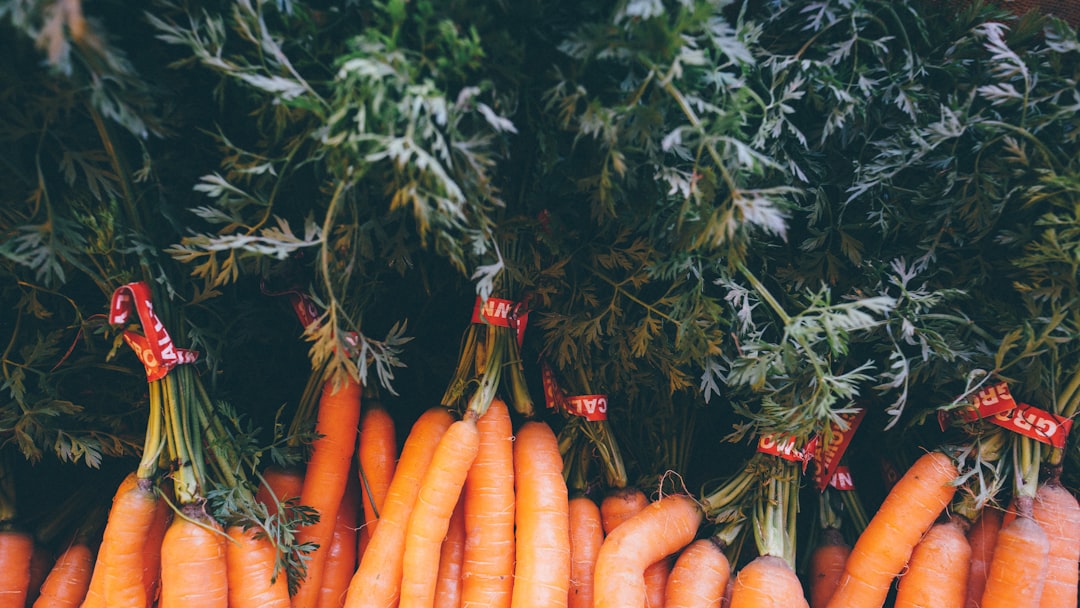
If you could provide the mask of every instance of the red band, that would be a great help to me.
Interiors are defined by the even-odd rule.
[[[996,414],[990,421],[997,425],[1060,449],[1065,449],[1068,435],[1071,430],[1072,420],[1067,418],[1063,418],[1046,411],[1027,404],[1020,404],[1016,408]]]
[[[516,331],[517,343],[521,346],[527,324],[528,312],[521,304],[505,299],[490,297],[485,301],[478,296],[475,301],[472,319],[472,323],[492,325],[511,328]]]
[[[838,490],[845,491],[850,491],[855,489],[855,487],[851,473],[849,469],[846,465],[839,465],[830,479],[828,485]]]
[[[840,467],[840,461],[850,444],[854,433],[865,416],[865,409],[859,408],[857,412],[840,415],[846,421],[847,429],[842,429],[840,424],[835,422],[830,425],[830,441],[821,443],[817,455],[817,464],[814,475],[814,481],[821,492],[828,486]]]
[[[582,395],[570,396],[566,398],[567,411],[571,414],[583,417],[587,420],[592,421],[601,421],[607,419],[607,407],[608,403],[607,396],[598,394],[594,395]]]
[[[142,334],[127,330],[123,334],[124,339],[143,363],[146,370],[148,382],[161,379],[176,365],[196,362],[199,353],[189,350],[176,348],[163,324],[154,312],[149,286],[143,281],[126,284],[114,291],[110,307],[109,322],[114,325],[127,325],[130,321],[131,313],[135,312],[142,329]]]
[[[783,436],[776,434],[767,434],[758,439],[757,452],[774,455],[789,461],[803,463],[804,471],[809,461],[813,458],[818,439],[813,437],[801,450],[796,445],[796,436]]]

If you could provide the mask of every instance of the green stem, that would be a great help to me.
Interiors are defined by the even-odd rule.
[[[158,380],[148,383],[149,395],[147,424],[142,455],[137,470],[137,476],[141,479],[152,479],[159,471],[158,463],[166,445],[163,426],[163,392],[162,385],[165,380]]]
[[[1014,438],[1013,455],[1015,465],[1015,496],[1034,499],[1036,494],[1039,480],[1041,445],[1038,441],[1024,436],[1018,436]]]

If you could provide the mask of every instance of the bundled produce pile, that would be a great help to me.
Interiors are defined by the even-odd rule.
[[[0,606],[587,607],[1076,607],[1080,552],[1080,450],[1071,428],[1080,407],[1080,46],[1073,14],[1018,13],[982,0],[671,0],[471,2],[6,0],[0,8],[0,222]]]

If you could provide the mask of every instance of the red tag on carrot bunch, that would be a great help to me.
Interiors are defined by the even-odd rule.
[[[945,430],[953,417],[957,416],[965,422],[972,422],[982,419],[991,419],[999,413],[1010,411],[1018,405],[1010,393],[1007,383],[1000,382],[983,389],[974,395],[971,404],[954,412],[938,411],[938,417],[941,428]]]
[[[607,395],[584,395],[568,396],[564,390],[558,385],[554,372],[549,364],[545,360],[541,365],[542,381],[547,408],[565,412],[569,414],[583,417],[590,421],[601,421],[607,419]]]
[[[114,291],[110,307],[109,322],[114,325],[124,325],[130,322],[131,314],[135,312],[142,329],[142,334],[129,330],[123,332],[124,339],[143,363],[146,370],[148,382],[161,379],[176,365],[196,362],[198,356],[198,352],[175,347],[169,334],[154,311],[149,286],[143,281],[126,284]]]
[[[472,323],[484,323],[502,327],[507,327],[515,330],[518,346],[522,344],[528,317],[528,311],[524,305],[508,300],[493,297],[489,297],[486,301],[478,296],[475,301],[472,319]]]
[[[1065,449],[1067,437],[1071,430],[1072,420],[1067,418],[1063,418],[1046,411],[1027,404],[1021,404],[1013,409],[996,414],[990,421],[997,425],[1060,449]]]
[[[830,483],[839,470],[841,458],[850,444],[855,432],[865,415],[865,409],[861,408],[856,412],[841,415],[848,428],[844,429],[840,423],[834,421],[830,426],[828,440],[822,440],[816,455],[817,463],[814,474],[814,481],[819,490],[823,491]]]
[[[778,434],[767,434],[758,439],[757,452],[774,455],[789,461],[803,463],[804,471],[808,462],[813,458],[818,441],[815,436],[801,449],[796,446],[797,440],[795,436],[786,436]]]
[[[571,414],[583,417],[587,420],[592,421],[601,421],[607,419],[607,396],[598,394],[596,395],[582,395],[570,396],[566,398],[567,411]]]
[[[849,468],[845,465],[838,465],[835,470],[827,485],[842,491],[850,491],[855,489],[854,481]]]

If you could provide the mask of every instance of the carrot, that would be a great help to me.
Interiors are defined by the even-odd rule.
[[[651,564],[645,568],[643,575],[646,591],[646,608],[663,608],[665,604],[665,596],[668,579],[673,566],[674,560],[671,556],[669,556]]]
[[[262,472],[259,486],[255,496],[256,501],[266,506],[268,512],[271,516],[278,513],[278,507],[291,500],[299,501],[304,482],[304,472],[296,468],[284,468],[276,466],[269,466]]]
[[[360,483],[357,476],[351,476],[343,500],[338,512],[334,531],[328,552],[318,604],[318,608],[340,608],[344,605],[345,595],[352,577],[356,570],[358,544],[358,532],[357,521],[361,511],[360,502]]]
[[[851,552],[851,547],[845,543],[839,530],[831,527],[823,530],[823,537],[811,554],[809,569],[809,604],[811,608],[825,608],[841,579],[846,561]]]
[[[523,424],[518,431],[513,448],[515,489],[516,561],[514,569],[514,586],[511,601],[512,608],[552,608],[565,607],[568,601],[570,566],[568,491],[562,472],[562,460],[556,436],[547,424],[537,421],[530,421]]]
[[[144,565],[146,546],[159,507],[159,503],[149,479],[141,479],[134,473],[130,473],[121,483],[113,499],[94,568],[84,608],[102,608],[116,606],[128,606],[139,607],[147,605],[147,590],[144,581]]]
[[[35,542],[30,564],[30,577],[28,587],[27,603],[29,604],[37,600],[40,595],[40,589],[54,565],[54,557],[51,551],[40,542]],[[93,565],[91,562],[91,570]]]
[[[143,584],[146,595],[146,606],[152,606],[157,602],[160,583],[160,571],[161,547],[165,533],[171,521],[172,510],[165,500],[158,500],[154,516],[147,533],[143,551]]]
[[[228,608],[289,608],[290,602],[287,577],[284,571],[277,568],[277,549],[261,529],[256,527],[245,528],[233,525],[226,530],[229,538],[225,545],[225,558],[228,581]]]
[[[665,595],[665,608],[713,608],[719,606],[724,596],[730,577],[730,563],[717,540],[709,538],[696,540],[686,547],[677,558],[668,579]]]
[[[416,503],[408,521],[403,560],[403,571],[399,605],[403,608],[416,608],[433,605],[435,593],[435,585],[438,575],[440,549],[449,529],[450,520],[463,488],[468,471],[475,459],[480,444],[475,412],[468,410],[463,419],[453,423],[441,439],[421,483]]]
[[[601,502],[600,508],[604,533],[609,534],[621,523],[644,509],[650,502],[648,498],[640,489],[633,487],[625,487],[609,492]]]
[[[971,548],[966,536],[966,522],[962,523],[958,516],[932,526],[915,548],[905,574],[901,577],[895,604],[895,608],[962,608],[965,601],[969,567],[971,560]]]
[[[317,439],[313,442],[299,503],[315,508],[320,516],[318,521],[299,530],[297,536],[298,542],[319,545],[308,556],[306,577],[299,584],[293,600],[293,608],[316,608],[329,546],[331,542],[339,508],[346,488],[356,447],[360,414],[361,387],[358,381],[351,378],[339,385],[332,380],[325,381],[319,402],[316,426]]]
[[[649,499],[640,489],[632,487],[624,487],[609,493],[601,503],[601,512],[604,531],[608,534],[622,523],[642,510],[649,504]],[[657,608],[663,605],[663,599],[666,587],[666,579],[672,565],[670,562],[666,563],[656,562],[648,566],[643,573],[645,578],[647,595],[646,604],[650,608]]]
[[[514,440],[512,424],[506,404],[501,399],[494,399],[477,424],[480,435],[480,442],[476,458],[466,478],[463,495],[466,538],[462,568],[462,607],[467,608],[509,608],[511,601],[515,554],[514,524],[515,504],[513,451]]]
[[[568,601],[569,608],[592,608],[594,604],[594,574],[597,557],[604,538],[599,507],[593,500],[585,496],[578,496],[569,500],[568,509],[571,558],[570,582]]]
[[[880,608],[885,602],[892,581],[906,565],[915,546],[953,497],[956,488],[950,484],[959,474],[951,458],[940,452],[930,452],[920,457],[892,488],[886,498],[857,541],[846,563],[840,583],[828,604],[828,608]]]
[[[731,608],[791,608],[808,607],[801,583],[790,565],[782,558],[770,555],[763,555],[754,559],[738,572],[735,580],[731,603]]]
[[[363,409],[360,422],[358,455],[359,465],[359,473],[363,495],[363,512],[366,525],[362,532],[370,541],[370,536],[373,532],[395,470],[397,455],[397,444],[395,424],[388,411],[378,401],[373,401]]]
[[[33,604],[33,608],[76,608],[82,604],[88,590],[94,561],[93,551],[83,542],[73,542],[58,557],[41,587],[40,594]]]
[[[442,544],[433,604],[434,608],[459,608],[461,604],[462,570],[465,547],[465,529],[463,496],[460,497],[451,517],[447,534]]]
[[[595,574],[595,595],[597,608],[639,608],[646,605],[646,589],[643,572],[648,566],[692,543],[703,518],[703,512],[692,498],[686,495],[672,494],[648,505],[645,509],[615,528],[605,540],[598,557]]]
[[[1016,501],[1018,516],[999,531],[990,568],[981,602],[981,608],[1034,608],[1039,606],[1047,572],[1049,541],[1045,532],[1031,517],[1032,501],[1031,497],[1018,497]]]
[[[439,440],[454,420],[447,408],[436,407],[428,410],[415,422],[404,445],[380,515],[379,524],[363,554],[357,571],[351,580],[345,604],[349,608],[391,608],[396,605],[400,590],[403,553],[407,524],[417,498],[422,477],[429,466]]]
[[[0,608],[23,608],[28,596],[30,580],[30,565],[34,548],[34,542],[32,536],[19,530],[5,529],[0,532],[0,581]]]
[[[175,518],[166,532],[162,546],[162,575],[160,608],[227,608],[229,600],[228,587],[228,571],[226,553],[227,538],[217,523],[191,505],[185,507],[182,515]],[[110,603],[109,607],[124,605]]]
[[[972,552],[972,558],[969,569],[968,583],[965,602],[965,608],[979,608],[995,546],[998,534],[1002,524],[1002,513],[997,509],[987,507],[982,509],[979,516],[969,529],[968,534],[968,539]]]
[[[1057,475],[1052,474],[1038,489],[1033,507],[1033,517],[1046,533],[1050,542],[1047,575],[1039,608],[1076,608],[1078,597],[1078,564],[1080,560],[1080,507],[1075,496],[1061,484]]]

